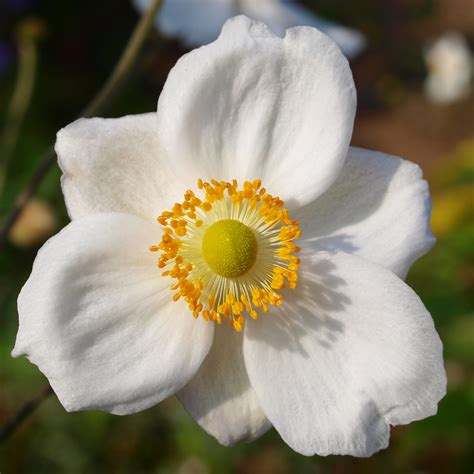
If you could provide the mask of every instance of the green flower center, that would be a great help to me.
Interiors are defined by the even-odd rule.
[[[235,278],[243,275],[251,269],[256,260],[258,248],[257,240],[253,231],[247,226],[238,220],[230,219],[224,219],[216,222],[207,229],[202,240],[202,250],[203,256],[208,266],[217,274],[225,278]]]

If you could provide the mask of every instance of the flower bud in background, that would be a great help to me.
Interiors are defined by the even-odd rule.
[[[351,59],[359,55],[366,48],[366,39],[361,32],[318,17],[309,10],[293,0],[164,0],[155,23],[158,30],[166,36],[179,38],[189,47],[201,46],[217,39],[224,23],[230,18],[236,15],[242,14],[265,23],[276,35],[284,37],[286,29],[296,26],[309,26],[317,28],[335,41],[347,58]],[[145,12],[151,0],[134,0],[134,4],[141,13]]]
[[[429,100],[435,103],[444,104],[452,103],[460,100],[468,96],[471,89],[471,85],[473,72],[473,57],[466,39],[460,33],[454,32],[448,32],[437,39],[427,48],[424,55],[428,73],[425,83],[425,93]]]
[[[36,199],[29,202],[24,209],[12,229],[9,235],[9,240],[16,246],[22,248],[29,248],[37,246],[41,244],[54,234],[57,228],[57,219],[50,205],[43,201]]]

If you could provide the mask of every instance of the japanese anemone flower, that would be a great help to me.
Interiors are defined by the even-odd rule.
[[[192,47],[207,44],[215,40],[218,36],[225,21],[238,14],[242,14],[256,20],[264,22],[277,36],[284,36],[286,29],[295,26],[309,26],[317,28],[335,41],[346,56],[350,59],[359,55],[364,49],[366,45],[366,39],[361,32],[319,17],[293,0],[163,0],[163,4],[155,22],[157,29],[167,36],[180,38],[187,45]],[[150,0],[133,0],[139,11],[144,12],[149,8]]]
[[[168,76],[155,113],[111,119],[81,119],[59,131],[56,145],[65,199],[72,222],[40,249],[31,274],[19,297],[20,327],[13,356],[25,354],[47,377],[66,410],[99,409],[122,415],[147,409],[174,393],[197,422],[223,445],[257,438],[273,425],[287,444],[304,455],[336,453],[367,456],[388,445],[389,425],[405,424],[434,414],[446,388],[441,343],[430,316],[416,294],[402,281],[413,261],[434,245],[428,226],[430,200],[418,166],[389,155],[349,147],[357,101],[349,65],[337,46],[317,29],[300,27],[288,30],[283,40],[273,35],[264,25],[241,16],[227,22],[218,40],[181,58]]]

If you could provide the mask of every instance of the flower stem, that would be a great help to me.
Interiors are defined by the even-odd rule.
[[[52,388],[48,384],[48,386],[42,389],[36,396],[25,403],[17,412],[0,430],[0,444],[4,442],[11,436],[27,417],[35,411],[43,401],[47,399],[53,392]]]
[[[82,114],[83,117],[90,117],[94,115],[102,113],[123,84],[129,72],[135,63],[150,29],[162,0],[152,0],[149,9],[142,17],[129,40],[127,45],[113,71],[100,91],[84,110]]]
[[[86,107],[80,115],[82,117],[90,117],[94,115],[102,113],[110,104],[117,92],[126,80],[129,72],[133,66],[145,41],[161,2],[161,0],[151,0],[150,6],[147,12],[143,15],[132,34],[121,56],[112,73],[102,88]],[[56,162],[56,155],[54,151],[54,145],[51,145],[23,190],[18,197],[13,208],[4,220],[2,228],[0,230],[0,250],[4,247],[9,233],[25,206],[35,193],[44,178],[52,167]]]

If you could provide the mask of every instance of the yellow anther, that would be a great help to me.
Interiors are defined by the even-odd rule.
[[[241,332],[243,327],[241,323],[237,321],[234,321],[233,324],[234,329],[238,332]]]
[[[226,295],[225,302],[230,305],[234,303],[235,301],[235,297],[231,294],[230,293]]]
[[[216,300],[214,295],[210,295],[208,298],[208,304],[211,309],[213,308]]]
[[[260,311],[266,313],[270,306],[279,306],[284,303],[280,290],[284,288],[296,288],[300,259],[295,255],[301,250],[293,242],[301,236],[298,222],[290,218],[282,200],[267,193],[260,179],[244,181],[240,187],[236,179],[229,182],[212,179],[208,182],[198,179],[197,186],[202,195],[198,198],[192,189],[185,191],[183,202],[174,204],[170,211],[165,211],[156,219],[163,228],[161,242],[148,248],[152,252],[161,252],[157,264],[159,268],[166,268],[161,275],[174,279],[171,289],[174,293],[172,299],[176,301],[182,298],[195,318],[201,315],[204,320],[221,324],[224,319],[238,332],[242,331],[246,316],[257,320]]]

